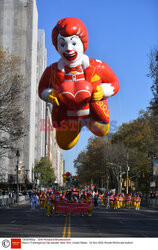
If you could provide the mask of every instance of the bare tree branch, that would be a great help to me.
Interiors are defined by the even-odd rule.
[[[23,76],[18,74],[20,62],[19,58],[9,54],[9,52],[0,48],[0,106],[0,158],[3,156],[8,156],[9,152],[14,150],[18,141],[25,136],[27,132],[27,128],[25,127],[24,106],[24,99],[23,94],[25,85],[25,81]]]

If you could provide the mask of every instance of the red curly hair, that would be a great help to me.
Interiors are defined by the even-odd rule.
[[[84,53],[85,52],[88,46],[88,33],[86,28],[84,24],[80,19],[72,17],[67,17],[69,18],[64,18],[58,21],[58,22],[52,31],[52,40],[53,44],[57,50],[57,38],[59,33],[63,36],[70,36],[75,35],[79,36],[83,44],[84,49]]]

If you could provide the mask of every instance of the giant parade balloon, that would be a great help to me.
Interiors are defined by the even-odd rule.
[[[77,18],[71,17],[65,18],[58,21],[52,32],[52,42],[61,57],[58,62],[56,62],[47,67],[44,72],[39,83],[39,95],[42,100],[52,103],[52,124],[56,129],[56,139],[60,148],[67,150],[75,146],[79,139],[82,127],[85,126],[96,136],[105,136],[109,131],[110,126],[109,121],[109,110],[107,102],[107,98],[108,98],[116,94],[120,89],[119,82],[115,74],[107,64],[100,60],[90,58],[84,54],[88,46],[88,32],[83,22]]]

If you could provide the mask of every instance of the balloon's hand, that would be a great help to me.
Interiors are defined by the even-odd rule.
[[[58,96],[58,92],[57,94],[56,90],[53,90],[49,93],[48,98],[49,102],[53,104],[55,106],[59,106]]]
[[[102,87],[98,85],[98,87],[97,85],[92,96],[92,102],[96,102],[101,100],[103,98],[104,94]]]

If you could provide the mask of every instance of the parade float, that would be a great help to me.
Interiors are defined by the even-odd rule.
[[[61,57],[59,61],[52,64],[46,68],[39,83],[39,95],[41,99],[52,104],[52,124],[56,129],[56,139],[60,148],[67,150],[75,146],[79,139],[82,127],[85,126],[96,136],[105,136],[108,132],[110,127],[109,120],[109,110],[107,102],[107,98],[111,97],[117,93],[119,89],[119,82],[115,74],[107,64],[100,60],[90,58],[84,54],[88,46],[88,32],[83,22],[77,18],[71,17],[65,18],[58,21],[52,32],[52,42]]]

